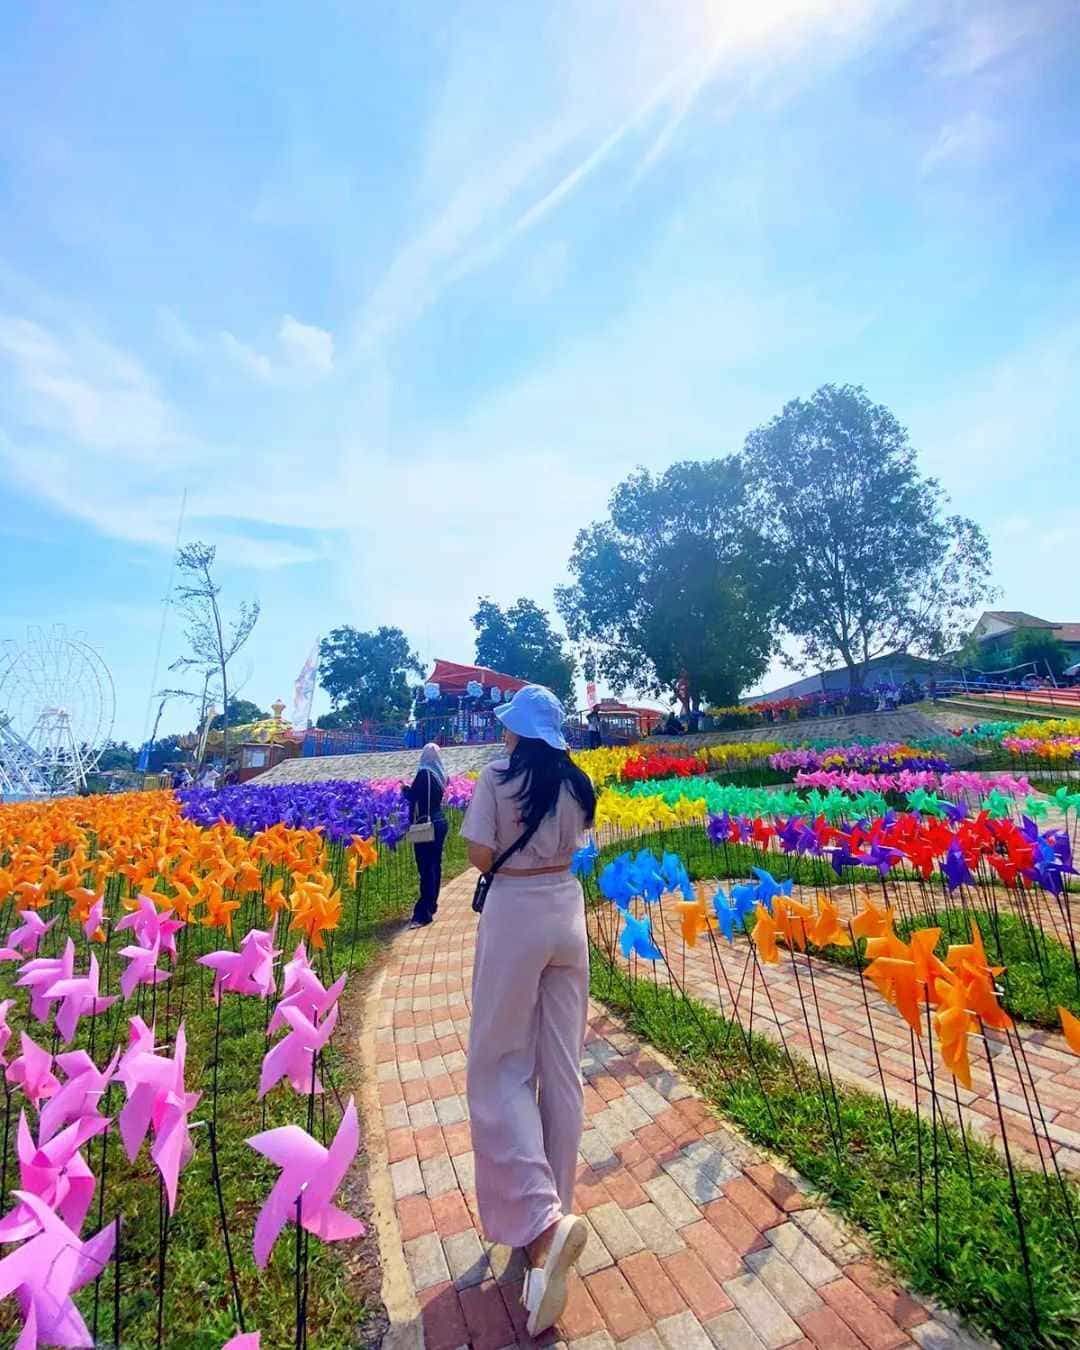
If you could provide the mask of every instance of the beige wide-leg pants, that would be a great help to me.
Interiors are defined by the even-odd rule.
[[[580,1067],[588,1008],[588,953],[582,891],[576,879],[563,873],[519,878],[496,876],[480,920],[473,978],[467,1085],[479,1212],[487,1239],[516,1248],[525,1247],[563,1214],[571,1214],[583,1118],[583,1093]]]

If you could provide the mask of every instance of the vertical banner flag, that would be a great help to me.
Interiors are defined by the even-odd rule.
[[[590,681],[586,683],[586,703],[589,708],[593,707],[598,703],[597,692],[597,687],[595,681]]]
[[[294,695],[291,722],[294,730],[302,733],[307,730],[310,720],[319,654],[319,641],[316,640],[306,661],[294,684]]]

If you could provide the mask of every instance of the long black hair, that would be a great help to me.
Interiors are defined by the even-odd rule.
[[[564,783],[584,812],[586,828],[591,828],[595,820],[596,798],[594,787],[588,775],[573,762],[566,750],[557,750],[538,738],[520,737],[511,754],[508,767],[498,772],[502,784],[520,778],[521,786],[513,796],[519,807],[523,825],[527,828],[542,821],[545,816],[554,812]]]

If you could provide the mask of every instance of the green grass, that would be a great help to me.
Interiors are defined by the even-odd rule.
[[[894,1154],[883,1100],[837,1084],[839,1126],[835,1144],[810,1065],[796,1060],[802,1085],[796,1082],[781,1048],[755,1034],[748,1053],[738,1031],[715,1011],[644,979],[631,982],[622,968],[613,968],[605,953],[593,949],[592,993],[624,1018],[630,1028],[673,1057],[709,1101],[749,1137],[783,1156],[838,1210],[867,1234],[874,1248],[912,1289],[936,1298],[994,1336],[1009,1350],[1042,1346],[1060,1350],[1080,1344],[1080,1252],[1057,1183],[1050,1187],[1040,1173],[1020,1169],[1017,1182],[1032,1266],[1036,1323],[1031,1317],[1006,1164],[992,1148],[968,1138],[966,1152],[956,1130],[938,1123],[940,1260],[935,1242],[933,1159],[934,1139],[929,1123],[894,1105],[892,1113],[898,1148]],[[1073,1211],[1080,1215],[1080,1187],[1068,1182]],[[918,1161],[921,1145],[924,1187],[920,1196]]]
[[[294,1226],[285,1227],[265,1272],[255,1267],[251,1247],[253,1223],[278,1172],[244,1142],[262,1129],[290,1123],[305,1125],[307,1102],[281,1083],[267,1095],[265,1111],[256,1098],[259,1068],[265,1050],[264,1007],[255,999],[227,995],[222,1005],[218,1086],[218,1157],[226,1213],[247,1328],[261,1330],[264,1350],[291,1347],[294,1333]],[[194,1129],[195,1155],[180,1176],[177,1208],[169,1223],[163,1345],[187,1350],[216,1350],[237,1330],[206,1127]],[[108,1132],[104,1220],[122,1213],[121,1328],[124,1348],[156,1345],[158,1176],[144,1145],[135,1164],[127,1162],[115,1128]],[[341,1011],[383,949],[390,926],[407,914],[419,892],[411,848],[403,844],[395,853],[382,849],[378,864],[363,875],[357,909],[352,888],[347,889],[342,920],[330,951],[320,957],[324,982],[352,968]],[[372,1277],[374,1245],[324,1244],[313,1238],[309,1244],[309,1321],[312,1344],[323,1350],[343,1350],[364,1341],[364,1328],[380,1310],[378,1276]],[[195,964],[192,948],[171,980],[157,989],[156,1019],[161,1037],[168,1009],[170,1030],[175,1032],[181,996],[188,1045],[186,1087],[204,1094],[190,1119],[210,1119],[216,1017],[208,979]],[[327,1139],[336,1129],[340,1113],[334,1088],[344,1102],[359,1087],[356,1065],[341,1052],[349,1043],[340,1026],[320,1072],[326,1096],[317,1099],[313,1134],[321,1137],[325,1102]],[[119,1004],[97,1020],[96,1059],[102,1062],[103,1037],[116,1033],[124,1046],[132,1004]],[[113,1266],[102,1279],[98,1331],[101,1345],[113,1344]],[[456,819],[446,841],[443,876],[448,881],[468,866]],[[192,928],[186,933],[209,951],[225,945],[225,934]],[[8,1145],[7,1192],[17,1183],[14,1149],[17,1109],[13,1109]],[[13,1299],[0,1304],[0,1344],[17,1324]],[[263,922],[253,902],[236,915],[237,934]],[[84,1156],[98,1178],[101,1174],[101,1143],[97,1138],[84,1147]],[[75,1299],[91,1328],[94,1291],[92,1283]],[[115,1116],[124,1102],[123,1088],[115,1084],[102,1113]],[[0,997],[9,995],[14,966],[0,966]],[[278,943],[290,956],[299,938],[278,927]],[[99,1186],[83,1232],[97,1231]],[[72,1046],[89,1049],[87,1018]],[[50,1044],[35,1023],[27,1028],[40,1044]],[[141,1014],[150,1021],[149,991],[144,989]],[[117,971],[116,942],[110,959],[113,982]]]

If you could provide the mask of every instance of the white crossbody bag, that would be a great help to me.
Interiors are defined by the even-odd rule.
[[[431,770],[427,768],[428,778],[428,794],[427,813],[426,817],[411,824],[406,833],[407,842],[414,844],[435,842],[435,827],[431,817],[431,789],[432,775]]]

